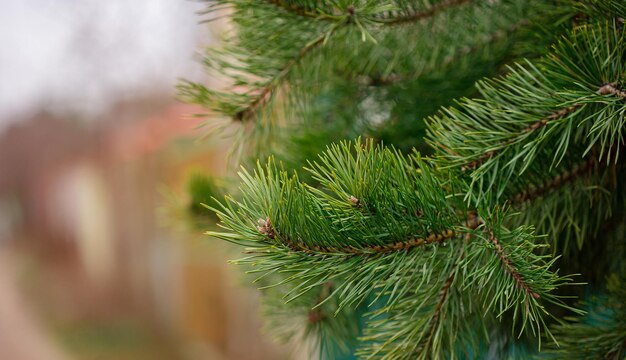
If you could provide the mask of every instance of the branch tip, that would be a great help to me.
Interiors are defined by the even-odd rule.
[[[612,95],[620,97],[626,99],[626,91],[620,89],[616,87],[617,83],[615,82],[611,82],[613,83],[608,83],[599,88],[599,89],[596,94],[603,95]]]

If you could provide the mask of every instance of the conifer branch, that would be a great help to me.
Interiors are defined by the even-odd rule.
[[[581,108],[582,104],[573,104],[552,113],[546,117],[522,129],[519,134],[502,143],[499,147],[500,150],[492,150],[481,155],[476,159],[460,167],[463,172],[476,169],[486,161],[494,156],[505,147],[514,144],[520,137],[538,130],[548,125],[550,122],[561,119]],[[602,95],[613,95],[626,99],[626,91],[616,88],[616,81],[602,86],[597,90],[597,94]]]
[[[210,66],[233,79],[234,93],[205,91],[195,97],[237,121],[254,120],[255,135],[265,136],[273,124],[283,140],[296,125],[309,125],[314,117],[339,128],[339,107],[350,131],[329,131],[331,138],[361,133],[361,114],[379,115],[420,112],[422,106],[382,108],[409,84],[418,90],[406,95],[436,107],[428,92],[445,101],[461,98],[457,105],[441,110],[427,126],[428,143],[441,151],[432,158],[405,155],[389,148],[347,143],[332,147],[305,168],[304,178],[270,161],[266,167],[259,164],[253,175],[242,169],[241,201],[228,197],[217,212],[222,230],[208,234],[244,246],[250,255],[235,262],[250,265],[264,289],[280,289],[281,300],[298,306],[297,324],[306,328],[305,334],[345,342],[359,331],[333,332],[348,323],[361,328],[361,304],[370,307],[367,327],[359,341],[368,348],[358,355],[388,359],[480,357],[489,338],[487,327],[493,325],[479,315],[492,315],[516,332],[551,336],[548,317],[563,316],[555,308],[575,311],[557,288],[571,283],[572,276],[561,276],[554,269],[558,257],[544,250],[535,230],[559,241],[573,236],[589,237],[616,205],[624,203],[622,164],[617,162],[626,138],[625,37],[623,22],[626,8],[622,0],[585,0],[588,17],[578,17],[572,33],[559,39],[547,56],[510,67],[509,75],[481,81],[469,90],[474,79],[490,74],[482,62],[501,63],[522,51],[539,48],[525,33],[515,34],[515,46],[502,38],[535,21],[523,1],[422,0],[415,1],[221,0],[233,7],[238,32],[233,41]],[[607,357],[623,355],[625,332],[621,321],[619,338],[612,324],[594,330],[584,319],[561,330],[573,355],[583,339]],[[553,30],[569,22],[573,7],[568,1],[550,2],[556,11],[543,19],[554,19]],[[360,78],[371,74],[385,74],[366,85],[385,85],[422,77],[421,81],[368,94]],[[521,215],[504,218],[501,206],[507,202],[525,208]],[[347,98],[361,90],[364,98],[345,107],[338,99]],[[461,97],[475,89],[479,92],[475,100]],[[332,46],[318,50],[332,34]],[[438,88],[467,89],[446,94]],[[280,123],[269,118],[269,113],[280,115]],[[339,321],[330,314],[350,314]],[[364,46],[353,46],[360,35]],[[485,43],[488,51],[478,52]]]
[[[235,114],[233,119],[240,121],[250,120],[263,105],[267,103],[273,94],[283,82],[293,68],[295,66],[309,53],[324,43],[330,34],[323,34],[313,41],[304,46],[293,59],[287,62],[275,76],[268,81],[265,84],[254,97],[254,98],[246,107]]]
[[[437,273],[437,280],[432,283],[415,290],[392,305],[372,311],[368,316],[371,320],[365,330],[363,338],[364,342],[362,347],[358,349],[356,355],[372,359],[428,359],[449,358],[452,348],[459,344],[456,335],[461,331],[471,328],[468,321],[469,315],[474,313],[474,305],[457,307],[457,301],[471,297],[468,292],[459,291],[456,281],[460,279],[459,271],[463,271],[459,265],[464,257],[466,247],[458,247],[455,251],[447,255],[447,261],[440,265],[444,268]]]
[[[561,306],[558,297],[550,293],[555,288],[570,281],[568,277],[560,277],[550,270],[554,262],[535,254],[538,244],[529,228],[520,228],[510,231],[495,217],[478,216],[478,212],[468,211],[463,225],[459,225],[463,204],[448,195],[453,189],[444,189],[431,164],[423,162],[419,157],[407,157],[395,151],[368,143],[363,146],[359,141],[332,146],[308,169],[320,183],[319,187],[307,186],[285,172],[278,172],[271,162],[266,169],[260,166],[255,174],[242,173],[244,199],[234,205],[229,202],[217,211],[223,228],[236,233],[209,233],[215,236],[249,247],[251,256],[238,261],[255,265],[254,272],[262,273],[261,278],[275,272],[287,275],[279,283],[298,282],[285,296],[288,302],[335,279],[338,288],[329,296],[338,296],[338,310],[354,307],[372,296],[386,304],[384,308],[397,313],[399,325],[407,321],[406,313],[415,311],[422,325],[404,330],[408,340],[400,347],[389,350],[394,353],[405,347],[412,355],[419,346],[441,350],[441,326],[443,320],[457,322],[465,312],[447,308],[454,278],[447,274],[454,264],[467,273],[468,288],[486,295],[485,311],[498,305],[499,315],[510,308],[537,332],[545,326],[540,299]],[[409,251],[420,246],[439,243],[452,238],[462,239],[475,235],[485,241],[450,242],[444,246],[433,246],[433,251]],[[321,312],[307,310],[308,324],[316,324],[325,319]],[[423,237],[397,242],[393,240],[425,231],[438,231]],[[260,214],[267,214],[252,228],[250,222]],[[434,283],[425,280],[437,275],[441,280]],[[464,256],[454,255],[454,249],[463,252]],[[365,211],[370,204],[376,212]],[[409,304],[419,304],[414,311]],[[509,249],[516,249],[515,253],[508,254]],[[392,338],[399,335],[386,332]],[[439,204],[431,208],[425,204]]]
[[[459,231],[450,228],[439,233],[432,233],[424,237],[413,238],[382,245],[371,245],[356,247],[352,246],[342,247],[333,247],[317,245],[307,245],[302,241],[296,242],[289,238],[278,233],[269,218],[258,220],[257,230],[263,235],[273,240],[278,240],[291,251],[304,253],[308,255],[341,254],[348,256],[369,256],[392,253],[398,251],[408,251],[414,248],[443,242],[459,236]],[[575,166],[570,170],[566,170],[540,185],[530,187],[517,193],[509,199],[513,204],[520,204],[534,200],[575,181],[582,176],[589,174],[598,163],[596,157],[591,157],[585,161]],[[474,211],[470,211],[464,223],[459,225],[461,229],[474,230],[485,223]],[[351,204],[357,207],[362,206],[361,200],[351,195],[348,199]]]
[[[484,162],[493,157],[504,148],[513,144],[522,136],[540,129],[548,125],[549,122],[560,119],[572,113],[582,106],[579,104],[575,104],[554,112],[549,115],[522,129],[521,130],[518,135],[512,137],[501,144],[498,148],[500,150],[492,150],[481,155],[476,159],[467,163],[461,167],[461,171],[465,172],[467,171],[474,170],[484,163]]]
[[[538,300],[541,296],[537,293],[532,290],[529,285],[524,279],[519,272],[513,265],[507,254],[505,253],[503,248],[499,241],[496,237],[491,228],[488,232],[488,238],[491,243],[495,246],[496,253],[505,269],[513,278],[519,287],[525,291],[529,295]]]
[[[520,227],[510,230],[503,225],[504,218],[500,216],[500,211],[497,206],[494,212],[481,214],[486,224],[473,234],[484,241],[473,241],[467,249],[461,268],[468,271],[464,273],[464,283],[483,295],[483,305],[486,310],[495,309],[497,319],[509,311],[515,330],[519,320],[520,332],[529,327],[534,334],[544,332],[549,335],[549,330],[544,316],[549,314],[543,305],[549,303],[577,312],[563,303],[560,296],[553,293],[554,289],[571,281],[571,276],[562,277],[550,270],[557,258],[547,254],[539,254],[538,249],[545,246],[538,243],[530,227]]]
[[[267,81],[264,86],[257,90],[257,94],[253,95],[253,100],[244,108],[238,111],[232,118],[237,121],[246,121],[252,119],[255,113],[268,102],[273,94],[296,65],[309,53],[324,43],[330,35],[330,33],[320,36],[315,40],[304,46],[293,59],[287,62],[274,77]],[[473,1],[471,0],[447,0],[432,6],[427,10],[413,14],[409,16],[396,18],[385,21],[386,24],[394,24],[415,21],[433,16],[439,12],[445,10],[450,7]],[[302,7],[289,5],[283,0],[268,0],[268,2],[282,8],[290,10],[299,15],[314,17],[318,17]],[[351,6],[347,8],[348,17],[354,17],[356,9]],[[506,34],[495,33],[492,42]],[[464,52],[471,52],[471,49],[464,48],[458,56],[462,56]],[[446,60],[451,63],[455,59]],[[514,27],[518,27],[517,23]]]
[[[570,147],[577,143],[578,151],[586,153],[584,149],[599,148],[601,158],[605,151],[616,146],[624,137],[621,115],[626,107],[621,89],[616,86],[623,77],[623,29],[612,20],[598,24],[580,26],[553,46],[552,53],[534,63],[528,62],[510,68],[510,73],[500,78],[477,82],[478,91],[483,99],[461,99],[457,108],[446,108],[429,123],[430,144],[441,151],[442,166],[471,172],[466,201],[480,203],[486,200],[492,204],[502,203],[504,193],[513,186],[525,186],[526,178],[518,176],[527,170],[540,171],[540,161],[551,159],[553,167],[572,156],[567,154]],[[588,69],[594,69],[593,74],[588,74]],[[606,79],[612,79],[607,85]]]

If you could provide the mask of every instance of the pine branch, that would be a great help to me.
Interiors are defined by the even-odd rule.
[[[551,122],[561,119],[573,113],[580,108],[583,104],[573,104],[552,113],[546,117],[522,129],[519,134],[503,142],[499,148],[502,149],[517,142],[522,137],[529,133],[536,131],[546,126]],[[492,150],[481,155],[476,159],[462,166],[460,171],[465,171],[474,170],[486,161],[497,154],[497,150]],[[626,92],[614,86],[618,83],[614,82],[600,86],[596,93],[600,95],[612,95],[624,98],[626,99]]]
[[[565,164],[555,171],[543,174],[536,173],[537,169],[532,169],[527,174],[537,174],[529,184],[516,191],[511,190],[512,196],[507,196],[511,201],[512,206],[520,211],[519,215],[512,217],[509,226],[519,226],[523,224],[532,224],[540,234],[552,234],[546,239],[551,245],[552,254],[571,252],[573,248],[583,249],[593,245],[593,239],[598,235],[604,233],[601,228],[617,209],[621,208],[621,203],[614,195],[617,189],[613,182],[610,168],[606,166],[606,162],[598,162],[597,154],[594,154],[585,160],[569,164]]]
[[[623,205],[623,165],[617,161],[626,143],[626,38],[623,17],[626,6],[618,0],[590,1],[580,7],[593,16],[576,18],[576,29],[556,44],[548,57],[512,67],[508,76],[478,83],[479,99],[462,99],[455,108],[446,109],[429,123],[430,141],[439,151],[437,159],[425,159],[360,141],[332,146],[305,169],[315,185],[309,185],[271,161],[252,173],[242,170],[241,200],[230,198],[216,210],[224,230],[208,234],[245,246],[247,256],[235,262],[249,265],[264,291],[278,293],[277,301],[297,306],[297,320],[287,311],[282,314],[314,337],[343,340],[355,333],[343,332],[346,325],[358,322],[350,311],[362,305],[372,308],[360,355],[390,359],[432,359],[479,356],[478,343],[492,340],[471,327],[486,327],[482,315],[495,316],[516,331],[553,338],[547,320],[564,309],[578,312],[564,303],[559,287],[571,283],[571,276],[562,276],[552,269],[557,258],[543,249],[543,241],[530,226],[508,226],[517,220],[504,216],[500,206],[508,201],[524,210],[518,217],[525,224],[535,224],[552,238],[590,235],[614,207]],[[499,41],[529,23],[527,12],[515,10],[525,4],[517,0],[474,3],[469,0],[365,2],[335,2],[325,8],[308,6],[316,1],[266,0],[262,2],[234,0],[241,41],[225,53],[236,57],[236,64],[216,59],[216,69],[227,69],[235,85],[246,92],[231,95],[197,88],[198,98],[259,129],[266,130],[263,121],[271,122],[270,111],[288,118],[295,103],[307,114],[311,99],[350,80],[380,73],[379,85],[404,80],[395,74],[416,74],[436,68],[446,68],[478,50],[478,43],[505,45]],[[590,344],[587,354],[623,357],[626,330],[615,322],[594,328],[581,319],[555,330],[567,346],[557,354],[570,354],[579,344]],[[495,19],[500,12],[505,19],[496,25],[480,19],[465,27],[456,25],[477,18]],[[281,110],[271,107],[276,97],[281,100]],[[275,43],[265,39],[280,29]],[[371,116],[384,112],[370,105]],[[423,37],[430,26],[435,39]],[[600,23],[595,15],[612,20]],[[323,46],[332,34],[332,45]],[[306,115],[299,124],[309,125]],[[463,34],[473,28],[473,36]],[[620,302],[608,306],[619,309]],[[415,26],[390,26],[410,23]]]
[[[467,318],[475,309],[470,304],[461,307],[457,306],[462,296],[464,301],[472,295],[460,293],[455,283],[456,275],[459,271],[458,264],[463,255],[463,246],[453,252],[434,278],[427,280],[419,289],[411,293],[394,304],[371,312],[367,316],[369,320],[362,339],[363,346],[357,350],[356,354],[368,359],[437,359],[450,358],[454,351],[465,346],[474,346],[468,338],[460,339],[455,336],[460,332],[465,331],[475,324],[469,322]],[[480,325],[476,324],[473,335],[479,334]]]
[[[235,9],[234,19],[246,32],[228,40],[224,55],[235,54],[242,66],[235,66],[232,59],[219,60],[215,54],[210,57],[210,67],[223,74],[234,70],[238,75],[230,75],[238,85],[248,85],[255,94],[248,98],[247,94],[217,94],[206,89],[198,89],[199,84],[188,85],[180,88],[181,94],[193,101],[214,107],[219,111],[225,111],[236,120],[251,118],[254,113],[264,107],[272,93],[309,51],[309,47],[314,41],[299,49],[295,58],[287,52],[297,43],[292,36],[285,38],[293,44],[273,43],[263,46],[263,39],[287,32],[301,34],[301,38],[310,38],[316,36],[322,32],[328,35],[340,27],[347,29],[361,37],[382,44],[388,41],[396,42],[400,39],[415,33],[422,35],[424,30],[435,31],[427,24],[415,29],[407,29],[400,31],[389,31],[377,26],[375,19],[388,17],[384,13],[388,12],[389,6],[374,3],[342,8],[334,6],[339,12],[335,14],[332,9],[320,8],[319,12],[320,18],[331,19],[333,23],[329,28],[315,19],[298,19],[298,15],[306,11],[307,6],[284,0],[268,0],[261,2],[245,0],[220,0],[218,4],[232,4]],[[408,8],[401,11],[399,17],[417,14],[422,18],[441,12],[447,15],[431,25],[438,27],[451,25],[455,32],[459,25],[467,23],[466,17],[487,16],[495,11],[494,6],[479,3],[472,7],[473,13],[465,14],[461,11],[452,12],[450,8],[458,0],[446,0],[435,4],[425,1],[420,8],[413,3],[401,5]],[[377,59],[373,55],[389,53],[380,46],[362,46],[368,55],[353,54],[356,58],[347,60],[356,60],[365,69],[369,67],[369,62],[383,64],[391,59]],[[464,40],[455,35],[450,37],[455,40],[441,39],[438,48],[419,51],[428,54],[447,53],[440,48],[447,46],[457,46],[461,48],[460,55],[472,50],[463,44]],[[504,36],[499,31],[500,23],[494,23],[495,31],[484,30],[487,34],[487,40],[495,41]],[[516,20],[520,8],[513,4],[501,4],[507,14],[511,13],[512,20]],[[263,79],[262,85],[242,77],[241,71],[248,72],[254,77],[259,76]],[[275,6],[279,9],[294,8],[297,13],[279,14],[268,5]],[[432,45],[432,39],[419,39],[415,46]],[[277,57],[289,59],[279,67],[275,67]],[[353,43],[355,39],[348,37],[339,41]],[[362,70],[351,65],[348,71],[357,72]],[[417,57],[416,67],[422,67],[421,57]],[[259,26],[262,30],[250,31],[253,26]],[[323,68],[332,67],[332,63],[327,63]],[[538,13],[545,12],[545,9],[537,8]],[[407,55],[416,53],[407,49]],[[323,16],[327,11],[331,11],[331,15]],[[233,98],[228,102],[229,95]],[[267,32],[266,36],[259,36]]]
[[[533,224],[539,234],[556,234],[549,238],[553,253],[567,252],[571,248],[569,244],[573,242],[581,249],[598,235],[603,233],[601,228],[614,212],[622,207],[622,201],[615,197],[619,190],[620,177],[615,181],[615,171],[604,161],[599,163],[597,151],[582,161],[570,160],[553,171],[541,173],[542,168],[533,168],[528,171],[526,176],[530,176],[532,180],[511,185],[506,194],[512,205],[521,212],[513,218],[511,225]],[[617,174],[622,174],[621,165],[617,170]]]
[[[326,178],[320,181],[328,191],[309,187],[271,165],[265,169],[259,165],[256,174],[242,173],[244,199],[237,201],[230,199],[217,212],[225,232],[210,232],[211,235],[246,246],[251,256],[240,260],[239,263],[255,263],[255,273],[268,274],[277,271],[289,273],[287,282],[299,279],[300,284],[289,292],[289,298],[295,298],[325,282],[332,281],[338,285],[334,293],[340,294],[340,309],[360,303],[372,293],[379,297],[393,287],[393,294],[386,301],[391,303],[415,288],[416,284],[400,287],[392,280],[401,275],[419,271],[419,278],[438,268],[431,263],[446,260],[453,243],[435,252],[437,237],[431,237],[435,242],[426,246],[427,233],[452,235],[445,229],[455,229],[456,235],[468,230],[454,227],[460,220],[448,203],[440,183],[433,177],[429,168],[425,166],[417,173],[411,160],[394,151],[356,143],[353,148],[356,154],[351,153],[349,144],[334,146],[310,170],[317,176]],[[378,245],[383,249],[403,238],[425,239],[421,250],[366,253]],[[364,212],[349,200],[348,192],[357,195],[362,203],[376,212]],[[344,248],[362,249],[359,256],[344,252]],[[311,254],[316,248],[339,251]],[[289,242],[308,250],[295,252]],[[385,170],[372,178],[373,167]],[[337,169],[333,175],[326,170],[327,166]],[[422,216],[414,217],[415,211],[421,211]],[[361,267],[361,271],[353,272],[355,266]],[[389,189],[395,189],[399,192],[395,195]],[[425,204],[439,204],[433,208]],[[254,225],[258,218],[265,219]]]
[[[456,261],[458,249],[469,247],[471,256],[460,268],[470,272],[469,283],[480,283],[476,289],[487,292],[500,303],[500,313],[511,308],[536,332],[544,330],[543,308],[538,299],[564,306],[552,292],[556,287],[569,281],[569,277],[560,277],[549,270],[553,262],[533,253],[540,245],[534,244],[532,233],[522,228],[511,232],[502,227],[501,221],[477,216],[442,190],[457,188],[452,182],[445,187],[432,172],[431,165],[422,162],[419,157],[408,158],[395,151],[377,146],[356,142],[351,146],[347,143],[331,147],[308,169],[319,182],[320,188],[307,186],[270,165],[266,170],[259,166],[256,175],[242,174],[244,200],[228,204],[217,212],[227,232],[212,235],[248,246],[250,256],[238,262],[253,264],[262,277],[277,271],[287,274],[286,283],[297,279],[300,283],[287,294],[289,301],[330,281],[338,285],[333,294],[339,297],[338,311],[347,306],[354,306],[372,295],[377,299],[386,298],[385,303],[390,309],[411,294],[428,285],[425,279],[435,276],[449,277],[440,273]],[[431,305],[435,317],[442,309],[436,304],[446,301],[448,286],[444,279],[437,292],[445,297]],[[476,236],[486,241],[470,242],[439,242],[461,236]],[[400,242],[396,239],[430,229],[429,236],[410,237],[410,241]],[[497,262],[487,255],[486,250],[496,250]],[[464,225],[458,226],[461,222],[459,213],[468,215]],[[256,225],[251,227],[251,220],[263,215]],[[484,229],[491,231],[491,236],[483,237]],[[408,276],[407,281],[398,284],[397,280]],[[517,249],[514,254],[509,254],[508,247]],[[517,294],[509,299],[505,294]],[[494,276],[493,283],[485,283]],[[440,204],[434,207],[425,204]]]
[[[349,256],[370,256],[398,251],[408,251],[414,248],[442,242],[459,237],[459,228],[461,233],[466,234],[484,224],[483,220],[477,216],[475,210],[470,210],[465,221],[456,228],[449,228],[439,233],[432,233],[422,238],[416,238],[379,245],[373,245],[362,247],[327,247],[314,245],[311,247],[301,242],[297,243],[287,237],[278,235],[278,239],[290,250],[296,252],[302,252],[309,255],[342,254]],[[546,181],[529,187],[518,192],[510,198],[511,203],[518,206],[524,203],[533,201],[555,191],[576,181],[581,177],[591,175],[592,170],[598,167],[597,158],[592,156],[588,159],[575,165],[569,170],[565,170]],[[276,239],[277,232],[273,227],[269,218],[260,218],[258,222],[257,228],[260,233],[271,239]],[[347,200],[357,208],[363,205],[359,199],[351,195]]]
[[[267,81],[260,89],[256,89],[257,93],[249,104],[234,115],[233,119],[239,121],[247,121],[255,117],[257,111],[267,103],[276,89],[280,86],[291,71],[307,54],[327,41],[336,28],[332,28],[329,32],[320,36],[315,40],[309,43],[299,51],[296,57],[285,64],[275,76]],[[432,6],[427,10],[413,14],[409,16],[386,20],[385,24],[395,24],[418,20],[433,16],[439,12],[453,6],[462,4],[471,0],[446,0]],[[352,22],[352,18],[360,11],[353,6],[347,6],[345,14],[327,18],[338,20],[337,25],[342,23],[349,24]],[[293,8],[288,4],[283,0],[268,0],[269,2],[282,8]],[[299,15],[305,14],[313,16],[312,14],[308,13],[301,7],[296,6],[292,10]],[[497,33],[492,35],[497,38],[502,37],[502,34]]]
[[[622,81],[623,71],[626,67],[623,54],[624,42],[623,30],[612,21],[604,24],[579,28],[555,46],[554,52],[534,65],[530,63],[511,68],[511,73],[503,78],[480,82],[478,88],[484,100],[463,99],[457,108],[444,109],[442,115],[431,119],[429,126],[430,143],[441,152],[441,166],[459,169],[466,172],[470,170],[472,201],[484,201],[489,197],[492,204],[501,202],[501,197],[511,183],[527,181],[528,177],[518,176],[532,167],[535,161],[552,160],[552,167],[557,166],[567,156],[577,156],[568,151],[572,143],[583,144],[588,149],[577,155],[582,157],[593,148],[598,148],[601,160],[605,152],[624,142],[620,113],[626,109],[623,92],[614,80]],[[593,74],[586,73],[581,69],[597,69]]]
[[[495,309],[497,317],[501,318],[505,313],[509,313],[508,318],[513,318],[513,329],[519,329],[520,336],[528,327],[536,337],[543,332],[552,337],[545,318],[552,315],[545,309],[544,304],[552,304],[580,314],[580,311],[565,305],[554,291],[556,287],[570,283],[571,276],[562,277],[549,270],[557,259],[547,255],[537,255],[539,248],[544,247],[536,242],[528,228],[521,227],[513,230],[508,230],[502,226],[503,218],[498,208],[494,213],[482,215],[486,222],[474,232],[472,236],[485,241],[471,241],[461,268],[466,269],[464,285],[468,288],[472,288],[483,296],[486,312]]]
[[[568,106],[552,113],[546,117],[537,121],[526,127],[521,129],[518,135],[514,135],[510,138],[497,146],[499,150],[492,150],[482,154],[475,160],[469,162],[461,166],[461,171],[465,172],[466,171],[474,170],[484,163],[486,161],[498,154],[499,151],[517,142],[523,137],[548,125],[549,122],[561,119],[571,114],[580,108],[581,104],[573,104],[575,105]]]
[[[244,108],[236,113],[233,118],[239,121],[246,121],[252,119],[260,108],[268,102],[271,97],[289,74],[293,67],[297,65],[306,55],[323,44],[328,38],[332,32],[320,36],[302,48],[294,58],[286,63],[275,76],[266,82],[258,91],[251,102]]]
[[[417,238],[380,245],[368,245],[361,247],[331,247],[327,246],[307,245],[302,242],[297,243],[287,237],[283,236],[273,227],[269,218],[264,219],[259,219],[257,228],[260,233],[266,236],[270,239],[280,241],[285,247],[294,252],[301,252],[310,255],[339,254],[343,254],[347,256],[371,256],[400,251],[409,251],[415,248],[438,243],[442,243],[447,240],[459,237],[459,233],[452,229],[447,229],[441,233],[432,233],[423,238]],[[476,229],[481,223],[475,213],[470,213],[467,220],[461,227],[462,231],[466,232]],[[246,252],[250,254],[256,253],[253,251]]]

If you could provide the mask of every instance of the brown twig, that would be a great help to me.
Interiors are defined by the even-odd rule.
[[[496,253],[498,256],[505,269],[513,278],[519,287],[523,290],[529,295],[536,299],[540,298],[539,294],[533,291],[523,278],[521,274],[516,270],[507,254],[505,253],[503,248],[498,239],[494,235],[493,231],[489,230],[489,241],[494,244]]]
[[[270,99],[273,93],[281,84],[284,79],[295,65],[307,54],[319,46],[323,44],[327,36],[323,35],[309,43],[299,51],[296,57],[286,63],[276,76],[271,79],[262,87],[259,90],[252,101],[243,109],[236,113],[232,118],[238,121],[243,121],[250,120],[258,110],[261,107]]]
[[[575,104],[570,106],[569,106],[552,113],[546,117],[531,124],[521,130],[520,135],[521,135],[533,132],[548,125],[549,122],[562,118],[570,114],[582,106],[579,104]],[[481,155],[476,159],[467,163],[461,167],[461,171],[465,172],[466,171],[475,169],[481,165],[486,161],[498,153],[501,149],[490,151]],[[519,137],[514,137],[503,142],[500,146],[504,147],[509,146],[517,141]]]
[[[575,166],[570,170],[564,171],[548,181],[538,186],[533,186],[518,193],[510,200],[514,203],[519,204],[536,199],[545,195],[551,191],[555,190],[565,185],[574,181],[583,175],[591,173],[598,163],[596,157],[593,156],[582,163]]]
[[[407,251],[414,248],[436,243],[441,243],[446,240],[452,239],[458,235],[454,230],[450,229],[445,230],[440,233],[432,233],[425,237],[415,238],[397,242],[379,245],[369,245],[358,247],[351,246],[339,247],[312,245],[305,244],[303,241],[296,242],[286,237],[276,236],[276,230],[273,226],[270,219],[259,219],[259,224],[257,228],[260,233],[274,240],[279,239],[284,246],[295,252],[302,252],[311,255],[336,254],[361,255],[370,255],[385,254],[397,251]],[[473,230],[477,228],[482,222],[475,213],[471,212],[463,225],[466,229]]]
[[[455,278],[457,269],[455,263],[454,267],[440,290],[438,296],[439,299],[436,306],[435,311],[432,317],[427,330],[428,337],[427,337],[418,351],[421,352],[427,349],[431,345],[432,341],[435,331],[436,327],[439,323],[443,307],[449,295],[450,290]]]

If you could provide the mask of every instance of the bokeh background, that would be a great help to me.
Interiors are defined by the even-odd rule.
[[[21,0],[0,3],[0,359],[23,360],[102,359],[282,359],[298,357],[296,350],[274,345],[262,330],[256,291],[243,286],[239,270],[225,262],[239,255],[226,245],[203,236],[203,230],[213,222],[209,213],[192,205],[214,181],[233,182],[227,155],[229,138],[207,137],[201,124],[208,119],[192,116],[205,111],[176,101],[175,86],[181,77],[209,83],[220,81],[204,75],[196,54],[204,47],[218,42],[227,22],[201,23],[203,3],[183,0]]]

